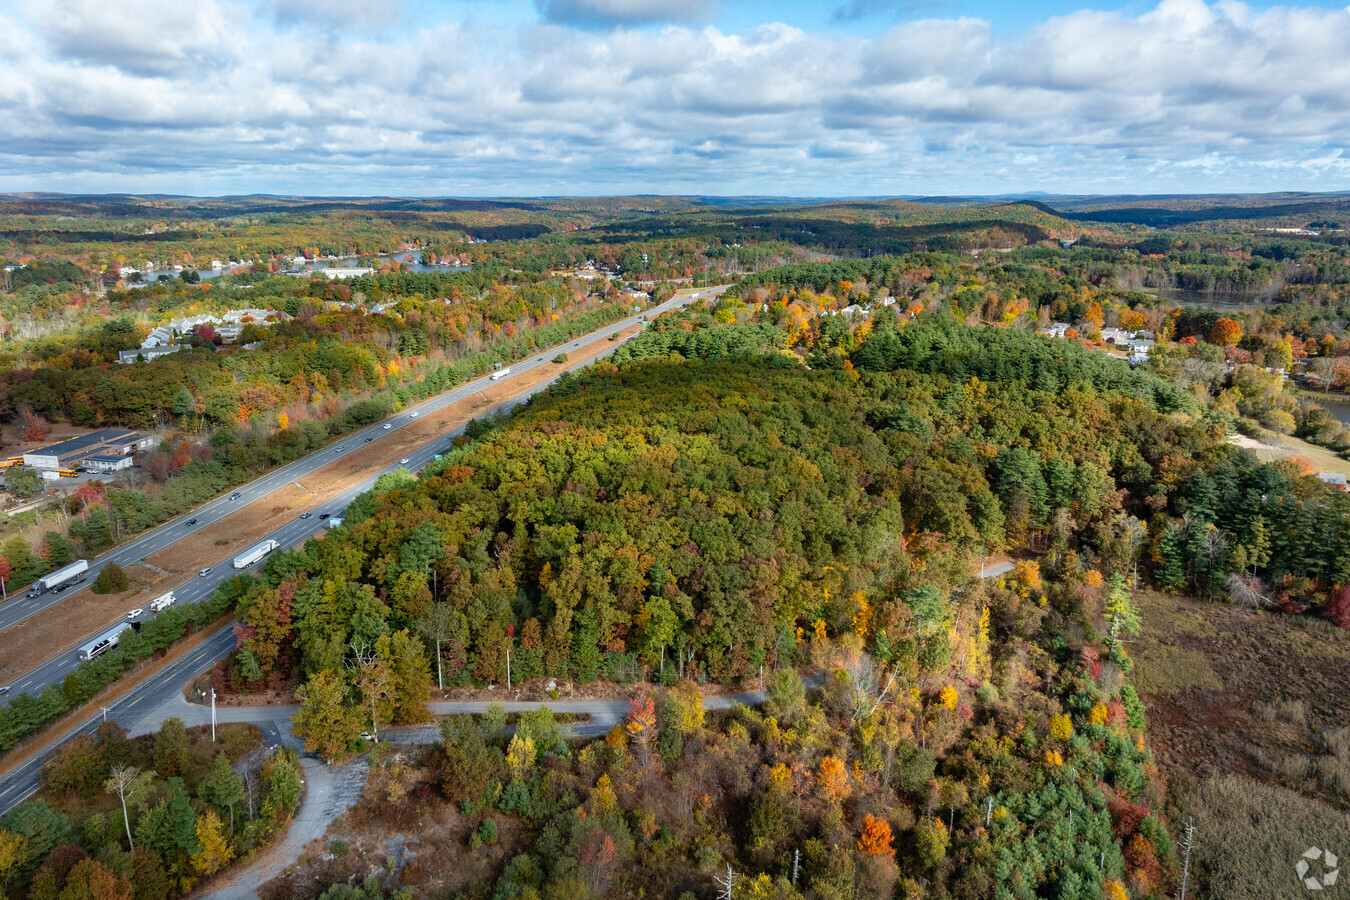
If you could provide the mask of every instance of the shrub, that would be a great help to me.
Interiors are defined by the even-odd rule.
[[[568,362],[569,358],[567,353],[563,352],[558,354],[553,360],[554,363],[559,364],[564,364]]]
[[[130,586],[128,577],[123,569],[115,563],[109,561],[99,573],[94,582],[92,589],[94,593],[99,594],[119,593],[128,590]]]

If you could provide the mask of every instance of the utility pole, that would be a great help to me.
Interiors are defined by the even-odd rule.
[[[102,714],[102,721],[106,723],[107,719],[107,715],[109,711],[109,708],[105,706],[101,706]]]
[[[508,692],[512,687],[510,656],[510,644],[508,643],[506,650],[506,662],[508,678]]]
[[[216,693],[213,687],[211,690],[211,715],[212,737],[212,742],[214,743],[216,739]]]

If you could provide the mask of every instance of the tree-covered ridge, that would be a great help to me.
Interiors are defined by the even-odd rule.
[[[882,315],[867,338],[854,351],[850,359],[860,371],[878,371],[902,368],[930,374],[940,373],[959,381],[971,378],[1003,384],[1016,384],[1052,393],[1071,386],[1088,385],[1098,391],[1112,391],[1140,399],[1162,412],[1196,412],[1199,406],[1191,394],[1147,371],[1133,369],[1122,361],[1092,352],[1076,343],[1003,328],[965,328],[947,318],[929,317],[900,326],[894,315]]]
[[[1329,606],[1332,589],[1350,578],[1345,561],[1350,541],[1344,522],[1350,500],[1291,463],[1267,464],[1225,443],[1226,421],[1212,412],[1195,419],[1199,405],[1193,392],[1071,341],[1053,340],[1005,328],[959,326],[944,315],[898,320],[884,309],[863,326],[834,330],[843,317],[827,316],[820,332],[804,336],[816,346],[804,357],[818,370],[852,367],[870,391],[868,421],[882,431],[904,432],[914,444],[915,471],[923,475],[901,500],[911,526],[980,541],[987,547],[1040,547],[1047,534],[1075,535],[1079,548],[1104,558],[1118,559],[1126,534],[1136,555],[1146,534],[1146,553],[1139,561],[1169,590],[1198,589],[1211,596],[1236,592],[1246,602],[1280,601],[1288,610],[1315,608],[1343,621]],[[660,318],[652,330],[626,343],[622,359],[663,358],[672,353],[694,359],[760,356],[762,367],[792,366],[792,355],[772,351],[783,342],[762,324],[719,326],[718,315],[698,310]],[[1280,386],[1280,377],[1241,365],[1233,381],[1244,408]],[[933,475],[935,448],[938,456],[976,460],[981,479]],[[1102,501],[1120,488],[1127,492],[1106,507],[1117,512],[1111,524],[1086,528]],[[1074,514],[1073,526],[1055,520],[1061,508]],[[985,484],[993,489],[1001,508],[985,500]],[[888,380],[865,373],[887,371]]]
[[[297,583],[293,627],[277,643],[294,640],[305,674],[339,666],[352,639],[372,644],[387,630],[413,628],[443,607],[442,652],[451,681],[505,679],[506,647],[512,647],[516,677],[547,673],[586,680],[635,662],[729,681],[780,658],[796,630],[820,619],[832,634],[846,630],[863,607],[892,624],[908,620],[903,594],[931,582],[946,591],[965,580],[970,553],[1042,543],[1053,528],[1063,541],[1081,533],[1091,553],[1111,552],[1126,514],[1122,497],[1149,497],[1171,454],[1230,452],[1201,420],[1164,415],[1136,399],[1081,384],[1056,393],[903,370],[854,378],[843,372],[806,372],[781,353],[742,362],[600,366],[563,382],[493,435],[445,455],[417,480],[392,478],[349,508],[346,527],[314,546],[269,564],[274,580]],[[269,677],[272,667],[248,663],[247,680]],[[1130,566],[1133,556],[1111,562],[1116,571]]]

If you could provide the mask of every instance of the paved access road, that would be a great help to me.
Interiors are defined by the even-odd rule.
[[[84,585],[90,585],[98,569],[111,560],[125,567],[162,551],[194,531],[221,520],[241,508],[365,445],[365,438],[378,439],[422,416],[474,395],[492,381],[482,377],[401,412],[390,419],[344,437],[337,445],[320,450],[237,489],[239,499],[219,498],[91,561]],[[684,306],[695,300],[720,293],[726,288],[714,288],[679,297],[578,339],[511,365],[512,377],[550,363],[555,355],[600,341],[651,316]],[[371,488],[379,475],[401,467],[394,462],[338,496],[313,509],[313,518],[293,520],[267,535],[283,548],[294,546],[329,525],[318,516],[325,512],[338,516],[355,497]],[[10,685],[12,697],[20,693],[39,694],[47,685],[60,682],[79,664],[78,648],[115,624],[115,620],[91,628],[85,638],[33,669],[16,677]],[[239,573],[231,566],[234,553],[214,564],[207,576],[194,576],[173,588],[178,602],[199,602],[210,597],[219,583]],[[34,599],[18,598],[0,606],[0,630],[47,609],[73,596],[75,589],[62,594],[48,593]],[[408,454],[405,468],[415,472],[435,458],[463,428],[459,427],[434,438],[422,447]],[[537,386],[519,393],[480,415],[515,408],[556,381],[556,376]],[[619,343],[613,341],[596,359],[609,355]],[[197,524],[188,528],[186,520],[196,518]],[[142,621],[152,617],[148,610]]]

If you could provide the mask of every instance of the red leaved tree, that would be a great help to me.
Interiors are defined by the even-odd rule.
[[[1331,592],[1325,610],[1326,617],[1340,627],[1350,629],[1350,585],[1335,587]]]
[[[23,402],[17,406],[22,438],[27,441],[44,441],[50,432],[50,426],[44,418],[36,413],[30,404]]]

